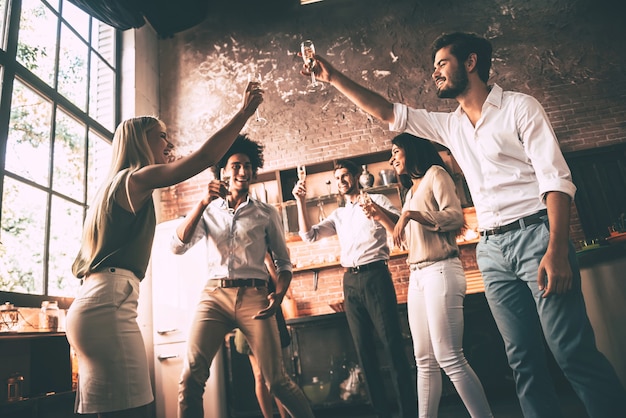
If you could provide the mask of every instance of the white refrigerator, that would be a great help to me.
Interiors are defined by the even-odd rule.
[[[152,252],[152,263],[153,324],[156,412],[156,418],[173,418],[177,416],[178,383],[184,358],[189,327],[201,292],[207,279],[206,248],[201,241],[183,255],[173,254],[170,249],[171,237],[181,219],[161,223],[157,225]],[[223,354],[221,349],[213,361],[204,394],[204,410],[206,418],[227,418],[227,413],[223,359]]]

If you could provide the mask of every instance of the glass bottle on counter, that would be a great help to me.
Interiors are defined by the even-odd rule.
[[[59,309],[57,301],[42,301],[40,315],[39,328],[44,331],[57,332],[59,325]]]
[[[324,204],[322,200],[319,200],[317,205],[319,209],[318,215],[318,219],[320,223],[326,219],[326,215],[324,209]]]

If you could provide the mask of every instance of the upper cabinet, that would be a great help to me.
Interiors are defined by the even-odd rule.
[[[275,205],[282,215],[285,233],[288,239],[297,239],[298,224],[296,203],[292,193],[293,188],[298,180],[297,166],[276,171],[260,173],[251,188],[251,195],[262,201]],[[343,199],[338,193],[336,181],[334,175],[334,167],[337,160],[308,164],[304,163],[306,170],[307,193],[306,200],[311,222],[316,223],[326,217],[339,206],[343,204]],[[395,175],[389,163],[391,155],[390,151],[385,151],[347,158],[362,168],[364,165],[373,178],[372,186],[365,188],[370,193],[384,194],[397,208],[401,208],[405,192],[395,179]],[[447,150],[441,150],[440,154],[452,172],[463,207],[471,207],[472,203],[464,177],[455,161]]]
[[[577,188],[575,201],[578,214],[585,237],[592,239],[606,238],[612,232],[626,232],[625,220],[626,214],[626,144],[615,145],[564,154],[572,173],[572,178]]]

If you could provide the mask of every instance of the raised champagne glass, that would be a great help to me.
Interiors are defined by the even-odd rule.
[[[318,221],[321,222],[325,220],[326,219],[326,215],[324,209],[324,204],[322,200],[320,199],[319,198],[317,205],[319,210],[318,213]]]
[[[258,108],[257,107],[255,114],[254,122],[258,124],[259,125],[263,126],[267,124],[267,119],[261,117],[260,113]],[[255,82],[261,85],[262,81],[261,74],[259,73],[255,73],[254,76],[250,75],[248,75],[248,82]]]
[[[317,88],[319,84],[316,80],[314,72],[314,68],[316,64],[315,55],[315,47],[313,41],[309,40],[306,40],[301,43],[301,52],[306,68],[310,71],[311,77],[311,83],[308,87],[309,89],[313,89]]]
[[[230,182],[231,178],[230,173],[229,174],[223,166],[220,170],[220,180],[226,191],[226,194],[230,194]],[[221,191],[221,186],[220,189]]]
[[[306,178],[307,173],[306,172],[306,166],[304,165],[298,165],[297,168],[297,172],[298,180],[302,182],[304,182]]]
[[[372,200],[370,196],[367,192],[362,189],[360,189],[358,200],[359,205],[364,208],[372,203]],[[374,225],[375,223],[374,219],[368,215],[367,216]]]

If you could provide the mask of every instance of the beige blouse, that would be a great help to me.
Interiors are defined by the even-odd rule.
[[[437,261],[460,255],[456,240],[456,235],[464,223],[463,213],[459,199],[456,193],[455,185],[450,175],[440,166],[433,166],[425,173],[414,194],[411,189],[407,194],[403,210],[419,211],[433,225],[425,225],[413,220],[409,221],[405,229],[409,252],[406,262],[411,265],[415,264],[419,267],[424,267]]]

